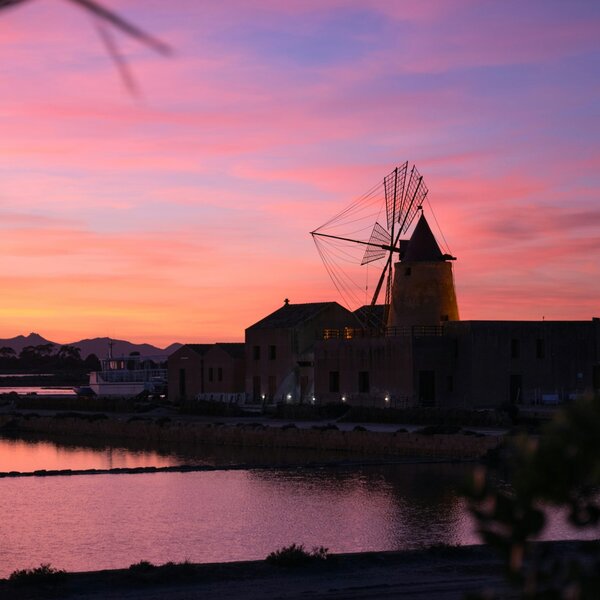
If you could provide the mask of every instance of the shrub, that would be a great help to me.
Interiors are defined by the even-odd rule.
[[[197,573],[197,566],[187,560],[180,563],[168,562],[162,565],[156,565],[146,560],[142,560],[129,566],[128,572],[131,577],[136,581],[149,584],[162,583],[174,581],[192,579]]]
[[[134,563],[129,566],[129,571],[133,573],[142,573],[151,571],[157,568],[154,564],[146,560],[141,560],[137,563]]]
[[[35,586],[42,585],[54,585],[62,583],[66,577],[66,572],[55,568],[48,564],[41,564],[40,566],[32,569],[17,570],[11,573],[9,577],[9,582],[19,585]]]
[[[327,548],[323,547],[313,547],[312,551],[307,551],[302,543],[298,545],[294,543],[290,546],[284,547],[269,554],[266,559],[267,563],[277,566],[290,567],[302,566],[313,563],[326,561],[331,558]]]

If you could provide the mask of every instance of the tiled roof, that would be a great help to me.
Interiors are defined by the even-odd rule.
[[[277,310],[251,326],[247,329],[279,329],[292,328],[302,324],[312,319],[325,310],[329,308],[338,307],[343,308],[336,302],[322,302],[322,303],[286,304]]]

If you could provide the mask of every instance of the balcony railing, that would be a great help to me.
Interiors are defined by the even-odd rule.
[[[405,327],[389,327],[378,329],[350,328],[336,329],[324,329],[322,332],[322,339],[325,340],[337,339],[348,340],[356,338],[395,337],[419,337],[442,336],[444,332],[443,326],[407,326]]]

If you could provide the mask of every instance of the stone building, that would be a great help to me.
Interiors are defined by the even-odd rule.
[[[357,322],[356,317],[349,311],[335,302],[291,304],[286,300],[283,306],[245,330],[246,364],[246,382],[245,387],[248,398],[255,403],[279,401],[299,402],[310,401],[314,393],[314,341],[321,337],[324,329],[328,327],[342,329],[356,326]]]
[[[173,353],[168,360],[168,388],[169,398],[173,400],[188,400],[197,399],[238,402],[244,402],[244,377],[245,351],[243,343],[216,343],[214,344],[186,344]]]
[[[381,406],[436,406],[470,408],[498,407],[507,404],[554,404],[571,400],[591,391],[600,392],[600,318],[587,321],[463,321],[449,322],[440,327],[387,332],[379,335],[349,330],[337,336],[329,330],[327,339],[318,341],[315,348],[315,395],[320,402],[345,401],[351,404]]]
[[[460,321],[451,265],[452,256],[442,254],[423,214],[395,266],[391,300],[386,327],[378,329],[369,328],[345,329],[326,328],[315,346],[315,396],[319,402],[338,401],[364,405],[396,406],[492,407],[509,403],[526,404],[564,402],[595,390],[600,392],[600,319],[581,322]]]

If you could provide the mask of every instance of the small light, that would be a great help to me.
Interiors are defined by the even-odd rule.
[[[390,399],[389,396],[385,396],[385,402],[388,403],[389,403]]]
[[[316,401],[316,399],[313,395],[312,400],[313,405]]]
[[[342,396],[342,402],[346,402],[346,396]]]
[[[262,394],[261,397],[262,400],[265,400],[266,397],[265,394]]]
[[[291,394],[288,393],[286,397],[289,402],[292,398]]]

